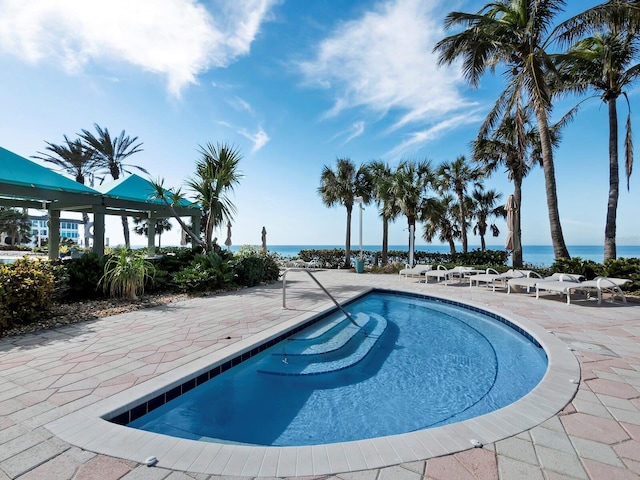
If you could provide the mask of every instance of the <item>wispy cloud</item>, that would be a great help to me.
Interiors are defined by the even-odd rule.
[[[360,136],[364,133],[365,129],[365,121],[356,121],[346,129],[337,133],[329,139],[333,141],[342,137],[346,137],[341,144],[345,145],[354,139]]]
[[[250,104],[246,101],[239,97],[235,96],[235,97],[226,99],[227,103],[235,109],[239,111],[245,111],[252,114],[254,113],[253,109]]]
[[[396,159],[401,157],[409,152],[417,150],[417,147],[441,137],[444,133],[460,126],[477,122],[484,118],[476,111],[472,111],[457,115],[452,116],[447,119],[442,121],[423,130],[410,133],[405,140],[404,140],[385,155],[385,157]]]
[[[348,143],[352,140],[358,137],[364,133],[365,129],[365,122],[363,121],[359,121],[354,123],[351,127],[349,136],[345,139],[344,144]]]
[[[197,75],[210,68],[227,66],[240,56],[248,54],[262,23],[269,19],[271,7],[279,0],[245,0],[241,2],[231,2],[224,0],[211,0],[208,10],[195,0],[112,0],[105,2],[78,0],[0,0],[0,52],[17,56],[28,62],[35,63],[47,60],[60,64],[69,72],[79,72],[90,63],[104,63],[123,62],[150,72],[166,76],[169,91],[177,96],[187,84],[197,83]]]
[[[271,139],[268,135],[261,126],[260,126],[257,132],[253,134],[244,129],[237,132],[249,140],[253,143],[252,153],[254,153],[261,149]]]
[[[415,133],[412,145],[419,143],[419,137],[425,142],[432,136],[424,132],[438,131],[447,117],[475,105],[460,93],[464,81],[459,69],[455,67],[441,68],[437,67],[437,54],[432,53],[433,45],[445,36],[443,28],[443,13],[431,2],[420,0],[389,0],[376,4],[375,8],[358,19],[343,23],[319,44],[315,58],[298,64],[307,85],[330,90],[334,96],[334,106],[324,114],[325,118],[335,117],[348,109],[361,108],[392,119],[392,130],[411,125],[422,124],[433,125],[427,130]]]

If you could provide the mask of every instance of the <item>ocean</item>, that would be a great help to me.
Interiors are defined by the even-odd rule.
[[[554,261],[553,247],[545,245],[523,245],[523,261],[527,264],[541,267],[550,266]],[[591,260],[602,264],[604,257],[604,245],[580,245],[578,246],[567,246],[571,257],[579,257],[585,260]],[[323,249],[344,248],[344,245],[268,245],[268,251],[290,258],[296,257],[301,250],[312,249]],[[617,245],[617,258],[640,258],[640,245]],[[416,245],[416,251],[449,253],[449,247],[445,245]],[[381,251],[380,245],[363,245],[363,251]],[[407,251],[407,245],[390,245],[389,250]],[[504,246],[488,245],[487,249],[503,250]],[[470,245],[468,250],[479,249],[480,245]],[[355,255],[359,250],[359,246],[353,246],[352,251]],[[231,250],[236,251],[241,247],[232,245]],[[461,246],[456,246],[456,251],[461,252]]]

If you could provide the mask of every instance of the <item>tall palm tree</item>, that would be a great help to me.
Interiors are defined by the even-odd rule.
[[[129,172],[125,167],[133,167],[146,174],[149,174],[147,170],[140,166],[124,164],[124,160],[134,154],[142,151],[142,143],[137,143],[138,137],[131,138],[125,135],[124,129],[118,137],[111,137],[107,128],[101,128],[98,124],[94,124],[97,134],[95,135],[87,130],[83,129],[80,138],[85,148],[94,154],[95,160],[101,169],[108,171],[112,178],[116,181],[122,175]],[[122,215],[122,221],[124,238],[126,248],[130,248],[130,237],[127,216]]]
[[[609,135],[609,189],[606,218],[604,248],[604,259],[615,259],[617,255],[616,248],[616,225],[619,190],[618,120],[617,103],[619,97],[624,96],[629,106],[629,99],[625,90],[640,77],[640,64],[636,63],[640,44],[640,38],[637,30],[625,30],[624,25],[632,15],[640,21],[640,11],[627,10],[622,8],[628,2],[617,0],[606,3],[611,6],[620,5],[619,16],[602,18],[595,20],[590,16],[593,12],[587,11],[582,14],[583,22],[597,22],[591,28],[602,28],[604,32],[594,32],[593,36],[582,39],[573,44],[567,53],[559,57],[559,68],[569,79],[568,89],[581,93],[592,90],[608,105]],[[628,190],[633,161],[633,149],[631,133],[631,112],[629,107],[626,125],[625,152],[625,165],[627,185]],[[559,27],[568,29],[577,20],[574,18]],[[572,37],[570,31],[564,39]],[[640,10],[640,4],[636,3],[636,8]]]
[[[456,204],[453,196],[449,194],[445,194],[438,199],[428,199],[423,202],[421,209],[421,218],[424,222],[423,233],[424,240],[430,243],[437,236],[439,241],[448,243],[450,248],[450,252],[453,257],[456,254],[455,241],[461,237],[461,230],[458,218],[456,212],[460,210]]]
[[[36,152],[40,155],[35,155],[30,157],[54,164],[67,173],[73,176],[78,183],[85,184],[86,176],[92,176],[99,167],[99,164],[93,151],[84,147],[82,141],[78,139],[72,141],[64,134],[64,144],[59,145],[45,141],[46,145],[45,150],[51,153],[43,152]],[[84,243],[87,248],[89,241],[91,237],[89,230],[89,214],[83,211],[82,215],[84,227]]]
[[[351,268],[351,219],[353,206],[356,197],[363,197],[363,203],[368,204],[371,199],[371,187],[369,173],[366,166],[362,164],[357,170],[354,163],[348,158],[337,159],[335,171],[326,165],[323,167],[320,180],[321,184],[317,191],[326,207],[332,207],[338,204],[342,204],[346,208],[347,214],[347,219],[345,249],[345,259],[344,268]]]
[[[443,162],[438,168],[436,173],[438,189],[442,192],[449,190],[454,192],[457,198],[459,211],[460,227],[463,251],[464,253],[468,253],[467,224],[468,213],[466,210],[466,204],[465,199],[468,183],[477,188],[481,185],[478,181],[484,176],[484,171],[480,168],[471,166],[466,160],[465,156],[460,156],[452,162]]]
[[[506,218],[505,206],[499,203],[503,195],[493,189],[486,191],[477,187],[472,193],[470,197],[472,201],[472,210],[471,215],[475,222],[473,226],[473,233],[480,236],[481,242],[481,250],[486,250],[486,246],[485,237],[488,229],[494,237],[497,237],[500,233],[498,226],[492,221],[496,218]]]
[[[409,233],[409,259],[413,259],[413,253],[412,249],[415,245],[414,237],[415,233],[416,221],[420,218],[423,204],[426,198],[428,187],[433,184],[433,170],[429,161],[425,160],[421,161],[402,161],[397,167],[392,177],[392,182],[390,191],[400,212],[406,216]]]
[[[523,108],[518,105],[514,113],[505,116],[495,129],[484,136],[479,137],[472,143],[473,155],[474,160],[482,164],[488,175],[500,166],[505,166],[509,180],[514,183],[514,199],[518,208],[514,215],[514,226],[517,233],[515,247],[513,251],[513,266],[519,268],[523,266],[521,235],[521,222],[522,188],[523,180],[534,164],[541,164],[541,158],[539,136],[535,127],[531,125],[528,110]]]
[[[383,222],[383,231],[381,259],[384,266],[388,263],[388,228],[389,222],[394,220],[398,216],[400,212],[392,193],[393,174],[390,166],[386,163],[378,160],[370,162],[368,166],[371,176],[373,197],[376,201],[379,207],[379,214]]]
[[[236,213],[236,208],[228,195],[234,191],[234,187],[238,185],[243,176],[238,169],[242,156],[237,148],[225,143],[214,146],[209,142],[205,147],[199,146],[200,159],[196,163],[195,176],[187,180],[187,185],[195,194],[196,200],[201,204],[204,214],[205,243],[207,251],[211,251],[213,244],[213,231],[231,221]]]
[[[447,29],[461,27],[465,29],[459,33],[447,37],[436,44],[433,51],[439,51],[439,63],[449,65],[461,57],[463,61],[463,72],[470,85],[477,88],[481,77],[487,69],[494,71],[498,65],[503,65],[508,82],[489,115],[489,123],[495,122],[506,112],[510,112],[523,95],[527,96],[536,116],[540,137],[551,237],[555,258],[570,258],[564,239],[559,215],[552,144],[549,125],[549,116],[552,106],[552,91],[549,76],[554,74],[553,64],[546,50],[552,38],[546,34],[555,16],[564,6],[564,0],[496,0],[484,6],[477,14],[454,12],[447,16],[445,25]]]

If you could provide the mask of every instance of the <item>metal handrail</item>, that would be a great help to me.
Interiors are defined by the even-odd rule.
[[[283,288],[283,308],[287,309],[286,304],[286,276],[289,271],[303,271],[307,273],[313,280],[333,302],[337,307],[347,318],[351,323],[360,328],[360,325],[357,324],[353,318],[342,306],[328,291],[317,279],[308,269],[302,268],[291,267],[285,269],[282,276]]]

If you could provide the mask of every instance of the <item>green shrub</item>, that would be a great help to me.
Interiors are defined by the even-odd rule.
[[[230,268],[230,262],[229,258],[230,254],[211,252],[208,254],[196,254],[190,265],[182,270],[173,274],[173,283],[181,290],[186,292],[195,291],[206,291],[217,290],[230,283],[233,277],[233,273]]]
[[[169,273],[172,274],[181,270],[191,264],[197,253],[192,248],[174,247],[168,247],[166,248],[160,249],[158,253],[163,256],[154,261],[156,267]]]
[[[465,253],[457,253],[453,260],[456,264],[480,267],[484,267],[485,268],[490,266],[494,268],[497,266],[505,266],[509,257],[509,253],[504,250],[485,250],[475,249]]]
[[[245,256],[237,260],[234,265],[235,275],[235,283],[239,285],[251,287],[258,285],[263,281],[265,271],[264,264],[264,260],[258,256]]]
[[[620,259],[606,260],[603,266],[602,275],[610,277],[621,278],[629,278],[632,282],[624,285],[623,289],[628,291],[637,293],[640,292],[640,258],[618,258]]]
[[[262,257],[264,264],[264,272],[263,281],[267,283],[271,283],[277,281],[280,275],[280,263],[279,265],[280,257],[275,253],[265,253]]]
[[[240,285],[252,286],[257,284],[245,279],[245,273],[246,267],[242,265],[238,267],[239,261],[248,258],[259,258],[263,264],[263,272],[258,283],[262,282],[271,283],[278,280],[280,273],[280,267],[279,263],[280,257],[277,253],[265,252],[255,246],[243,245],[234,256],[236,260],[236,273],[240,275],[241,280],[236,279],[236,283]],[[240,272],[237,271],[239,267]]]
[[[554,273],[570,273],[582,275],[588,280],[592,279],[596,276],[600,276],[604,275],[604,269],[602,264],[599,264],[591,260],[584,260],[578,256],[570,259],[562,258],[555,260],[551,267],[551,271]]]
[[[138,252],[129,252],[123,249],[118,255],[111,256],[106,260],[104,268],[104,274],[100,281],[106,294],[107,291],[111,297],[124,297],[132,300],[137,298],[137,294],[144,294],[145,283],[152,278],[155,270],[154,266],[144,258],[143,254]]]
[[[68,276],[68,288],[65,296],[69,299],[76,300],[91,299],[103,296],[99,288],[99,283],[104,273],[105,260],[95,253],[87,253],[75,259],[67,260],[62,264]]]
[[[25,258],[16,260],[12,265],[0,265],[0,328],[4,329],[9,328],[16,324],[27,324],[37,320],[48,311],[53,299],[54,287],[54,277],[52,264],[45,261],[34,261]]]
[[[315,261],[316,263],[324,268],[328,268],[335,269],[343,267],[346,253],[344,249],[321,249],[317,250],[313,249],[303,250],[299,251],[299,256],[303,261],[308,262]]]

